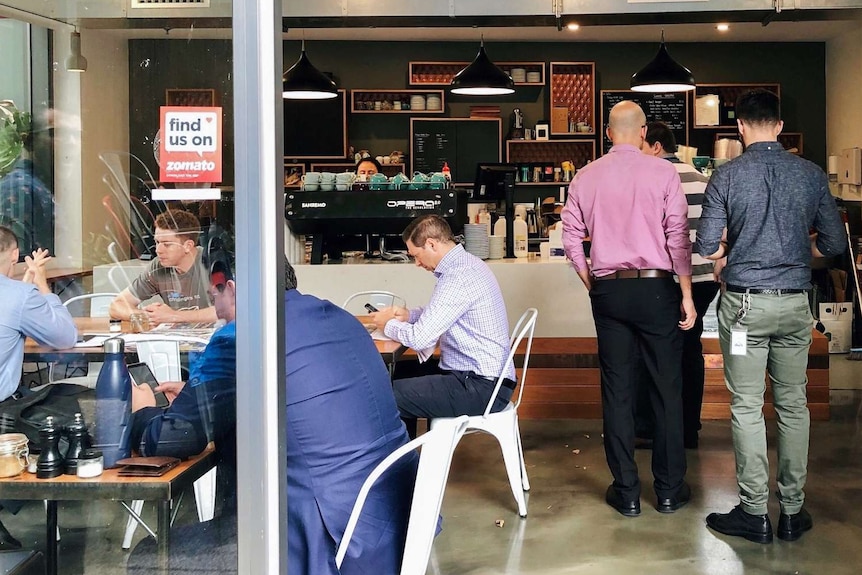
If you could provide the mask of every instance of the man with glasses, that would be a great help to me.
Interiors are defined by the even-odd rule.
[[[504,380],[491,411],[499,411],[507,406],[515,386],[515,370],[513,365],[506,365],[509,353],[509,327],[505,304],[496,278],[486,264],[456,243],[448,223],[439,215],[426,215],[412,221],[403,232],[402,236],[416,265],[435,274],[437,281],[428,306],[411,309],[390,307],[371,314],[373,321],[388,337],[416,350],[433,350],[439,340],[440,352],[439,369],[432,369],[430,374],[394,380],[393,387],[399,409],[412,437],[416,432],[416,418],[450,417],[464,415],[481,415],[486,408],[501,372]]]
[[[151,325],[168,322],[212,322],[217,319],[215,310],[208,303],[206,273],[202,260],[204,250],[196,245],[200,232],[199,220],[191,213],[181,210],[172,209],[162,213],[155,220],[156,259],[151,262],[148,268],[115,298],[110,307],[111,317],[126,320],[136,311],[141,302],[158,295],[164,301],[147,305],[143,309],[147,314]]]

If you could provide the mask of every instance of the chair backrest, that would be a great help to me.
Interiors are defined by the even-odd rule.
[[[173,340],[147,340],[135,342],[137,352],[139,360],[146,363],[150,368],[157,381],[161,382],[172,381],[182,381],[179,341]]]
[[[406,307],[406,303],[405,299],[391,292],[378,290],[372,290],[357,292],[348,297],[341,307],[347,311],[356,315],[367,314],[367,310],[363,307],[365,303],[369,303],[377,309],[381,309],[385,307]]]
[[[134,278],[130,276],[127,270],[123,266],[115,265],[108,269],[108,279],[112,287],[119,292],[130,286]]]
[[[407,534],[400,575],[425,575],[454,451],[466,428],[469,416],[461,416],[450,420],[442,420],[431,430],[396,450],[384,459],[370,474],[361,487],[336,554],[336,566],[340,568],[346,554],[349,544],[369,491],[380,476],[392,465],[406,454],[421,446],[420,456],[410,513]]]
[[[513,330],[510,342],[510,353],[502,369],[483,415],[488,416],[491,412],[493,405],[503,381],[507,368],[510,364],[514,365],[514,357],[522,341],[526,338],[526,346],[520,379],[518,377],[518,390],[517,397],[514,402],[515,408],[519,406],[524,390],[534,331],[538,312],[536,308],[529,308],[520,317]]]
[[[85,307],[73,305],[82,302],[89,301],[89,317],[108,317],[111,302],[115,299],[118,293],[104,292],[99,293],[83,294],[68,299],[62,304],[69,310],[70,314],[76,317],[84,317],[75,313],[80,309]]]

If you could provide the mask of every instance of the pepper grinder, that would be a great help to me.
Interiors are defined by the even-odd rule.
[[[41,451],[37,463],[37,478],[42,479],[46,479],[56,477],[63,474],[64,470],[63,459],[59,449],[59,445],[60,435],[54,425],[54,420],[53,416],[47,416],[45,425],[39,431]]]
[[[65,474],[70,475],[77,475],[78,461],[83,450],[90,447],[89,436],[81,414],[76,412],[73,423],[67,426],[67,432],[69,440],[69,446],[65,460]]]

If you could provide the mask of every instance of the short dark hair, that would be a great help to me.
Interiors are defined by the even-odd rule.
[[[169,209],[157,216],[155,220],[154,227],[172,232],[180,238],[184,240],[190,240],[196,243],[201,231],[200,223],[197,217],[188,211],[176,209]]]
[[[655,142],[659,142],[663,150],[668,153],[673,154],[677,151],[677,145],[674,134],[666,123],[658,121],[647,123],[647,130],[645,139],[651,147]]]
[[[285,284],[285,291],[296,289],[298,284],[294,269],[291,265],[289,261],[285,258],[284,264],[285,266],[284,274]]]
[[[223,285],[230,281],[235,281],[233,271],[230,264],[223,259],[217,259],[212,263],[210,271],[210,277],[211,285],[216,286]]]
[[[413,220],[407,227],[402,234],[402,238],[405,242],[409,241],[416,246],[423,246],[429,238],[447,242],[454,242],[454,237],[451,228],[444,218],[435,214],[428,214]]]
[[[18,247],[18,239],[14,232],[9,228],[5,226],[0,226],[0,253],[4,253],[13,250]]]
[[[759,88],[742,93],[737,99],[735,112],[738,119],[751,124],[774,124],[780,121],[780,101],[778,96],[774,93],[763,88]]]
[[[383,171],[382,165],[375,158],[368,156],[370,157],[363,158],[356,162],[355,169],[358,170],[360,164],[365,162],[372,163],[375,167],[378,173]]]

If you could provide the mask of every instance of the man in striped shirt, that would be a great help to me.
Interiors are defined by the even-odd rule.
[[[399,307],[386,308],[370,315],[374,322],[388,337],[418,351],[432,349],[439,343],[440,353],[439,369],[432,374],[393,381],[393,389],[398,407],[411,435],[415,436],[415,419],[483,414],[499,376],[503,372],[504,380],[491,411],[499,411],[507,405],[515,386],[515,370],[512,364],[506,365],[509,352],[509,327],[505,305],[497,280],[487,265],[455,242],[451,229],[444,219],[436,215],[425,215],[411,222],[402,234],[410,255],[418,266],[435,274],[437,282],[428,305],[410,310]]]
[[[707,309],[719,290],[718,276],[724,263],[724,258],[714,267],[713,262],[696,253],[692,253],[692,297],[697,315],[694,325],[691,329],[683,332],[682,372],[683,376],[683,435],[685,448],[691,449],[698,448],[698,432],[701,427],[700,419],[704,388],[704,363],[701,340],[703,329],[703,319]],[[679,160],[675,155],[677,147],[674,134],[664,122],[650,122],[641,148],[644,153],[671,161],[678,172],[688,205],[688,217],[691,240],[694,244],[705,191],[709,179],[692,166]],[[636,425],[639,438],[649,433],[651,425],[648,419],[652,414],[648,396],[644,406],[642,393],[639,399]],[[642,413],[647,417],[647,422],[643,423]]]

